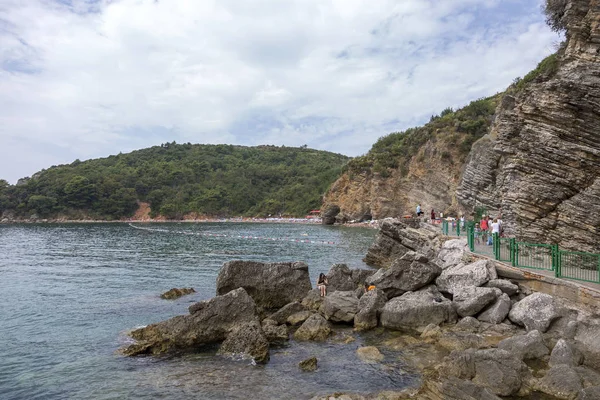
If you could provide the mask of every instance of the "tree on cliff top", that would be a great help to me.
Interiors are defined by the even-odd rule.
[[[566,30],[566,22],[562,21],[565,14],[568,0],[546,0],[546,4],[543,10],[546,16],[546,21],[553,31],[557,32],[561,32]]]

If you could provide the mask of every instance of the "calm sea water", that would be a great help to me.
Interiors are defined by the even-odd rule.
[[[270,363],[255,367],[246,361],[236,361],[215,355],[216,348],[207,348],[198,353],[176,356],[126,358],[114,352],[128,342],[127,330],[186,313],[190,303],[214,297],[217,273],[224,262],[234,259],[266,261],[305,261],[309,266],[312,280],[335,263],[347,263],[351,268],[366,267],[361,260],[375,236],[376,230],[312,225],[226,223],[176,224],[107,224],[19,225],[0,225],[0,399],[188,399],[309,398],[315,395],[339,391],[369,392],[404,387],[413,383],[416,377],[404,371],[398,354],[384,352],[386,360],[379,364],[364,364],[355,355],[356,348],[376,340],[374,334],[358,336],[356,342],[346,345],[333,342],[322,344],[291,342],[285,346],[272,349]],[[173,301],[161,300],[158,295],[173,287],[194,287],[198,293]],[[319,358],[319,370],[315,373],[301,373],[296,363],[312,355]]]

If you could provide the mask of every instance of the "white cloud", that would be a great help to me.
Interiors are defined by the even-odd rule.
[[[118,153],[170,141],[204,143],[303,145],[354,155],[366,152],[377,138],[393,130],[402,130],[449,106],[457,106],[504,89],[516,76],[523,75],[548,53],[556,37],[544,26],[537,0],[403,0],[304,0],[286,1],[264,0],[103,0],[96,2],[72,0],[72,6],[50,0],[4,0],[0,6],[0,171],[0,177],[13,181],[50,165]]]

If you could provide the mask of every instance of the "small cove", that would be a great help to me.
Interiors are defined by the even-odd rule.
[[[215,279],[222,264],[233,259],[264,261],[305,261],[309,266],[312,280],[335,263],[346,263],[352,268],[367,268],[361,260],[377,232],[371,229],[289,224],[212,223],[167,223],[163,224],[134,224],[145,229],[135,229],[125,224],[0,225],[0,289],[3,295],[0,301],[0,334],[5,344],[0,350],[3,367],[0,371],[0,399],[43,399],[190,398],[246,398],[250,395],[262,398],[309,398],[314,395],[339,391],[368,392],[401,388],[415,384],[417,377],[404,367],[400,352],[382,349],[386,359],[381,364],[368,364],[359,360],[355,353],[359,346],[373,344],[374,334],[354,335],[355,341],[349,344],[330,342],[323,344],[292,342],[272,349],[270,362],[264,366],[254,366],[245,361],[235,361],[214,355],[215,349],[207,348],[197,353],[178,356],[126,358],[115,354],[115,350],[127,342],[126,330],[186,313],[189,304],[215,296]],[[161,300],[159,294],[173,287],[194,287],[197,293],[172,301]],[[315,373],[302,373],[297,367],[298,362],[313,355],[319,357],[319,370]]]

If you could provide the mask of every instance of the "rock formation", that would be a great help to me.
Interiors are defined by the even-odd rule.
[[[567,0],[560,24],[566,28],[566,42],[553,58],[548,59],[539,76],[521,90],[508,90],[498,108],[496,119],[489,134],[474,145],[457,193],[458,198],[465,208],[472,209],[477,205],[500,211],[507,231],[524,241],[540,243],[557,243],[563,248],[583,251],[600,252],[600,141],[600,23],[600,9],[597,0]]]

